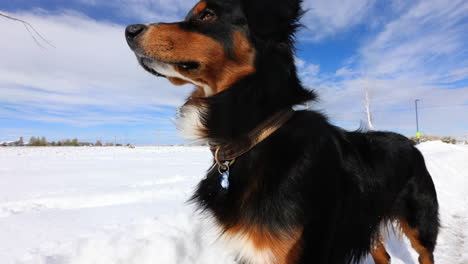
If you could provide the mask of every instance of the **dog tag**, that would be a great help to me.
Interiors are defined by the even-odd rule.
[[[229,187],[229,170],[227,170],[221,174],[220,177],[220,183],[222,188],[224,189],[228,189]]]
[[[230,176],[229,167],[230,163],[229,161],[225,161],[224,163],[224,167],[223,169],[221,165],[218,165],[218,171],[220,175],[220,184],[222,188],[227,190],[229,187],[229,174]]]

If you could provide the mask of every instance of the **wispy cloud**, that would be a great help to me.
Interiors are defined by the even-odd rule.
[[[306,27],[303,33],[303,39],[318,41],[322,40],[327,37],[333,36],[338,33],[348,29],[364,21],[369,14],[376,1],[374,0],[321,0],[317,1],[313,0],[307,0],[303,2],[304,8],[307,12],[302,21]]]
[[[420,99],[425,112],[432,114],[422,117],[425,124],[425,131],[429,133],[461,133],[467,130],[468,107],[462,106],[468,104],[468,89],[467,80],[468,50],[466,46],[468,39],[468,2],[461,0],[452,1],[424,0],[407,7],[395,6],[393,18],[386,22],[378,33],[368,38],[349,62],[333,74],[317,74],[313,72],[305,76],[312,76],[311,86],[315,86],[322,96],[322,106],[334,120],[345,122],[356,121],[364,118],[363,109],[364,87],[369,88],[375,113],[374,117],[378,129],[398,129],[406,133],[414,129],[413,105],[414,99]]]
[[[175,87],[163,79],[152,76],[142,70],[137,64],[135,57],[125,43],[123,26],[97,21],[73,12],[66,12],[58,15],[22,13],[12,14],[33,23],[57,47],[44,50],[40,49],[30,40],[27,32],[18,24],[7,21],[0,22],[0,30],[4,36],[8,36],[8,41],[0,41],[0,51],[2,59],[0,63],[0,101],[3,118],[11,115],[12,110],[6,115],[6,105],[25,106],[31,113],[23,111],[24,107],[17,107],[13,114],[17,117],[25,119],[44,120],[52,122],[73,122],[80,125],[129,121],[137,119],[130,113],[137,111],[151,111],[154,106],[161,105],[174,107],[180,105],[190,88]],[[99,117],[88,109],[100,109]],[[56,116],[50,116],[50,111],[61,114]]]
[[[435,0],[419,1],[419,2],[396,19],[387,23],[379,34],[365,45],[360,52],[362,59],[362,68],[366,70],[368,74],[379,76],[390,75],[396,75],[401,76],[407,73],[413,74],[415,72],[427,75],[442,74],[466,64],[467,61],[459,60],[461,55],[467,57],[466,42],[468,35],[467,27],[468,2],[461,0],[448,1]],[[459,63],[453,65],[455,57]],[[441,65],[441,61],[448,62]]]
[[[89,0],[75,0],[86,5],[97,6],[103,6],[113,9],[111,10],[121,15],[132,18],[139,23],[159,22],[180,21],[188,11],[188,9],[198,1],[194,0],[160,0],[156,1],[142,0],[109,0],[105,1]]]

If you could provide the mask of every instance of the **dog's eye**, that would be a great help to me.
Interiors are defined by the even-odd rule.
[[[208,22],[212,21],[216,18],[216,14],[211,10],[208,9],[200,13],[199,17],[198,15],[198,20],[206,22]]]
[[[177,67],[178,65],[181,69],[188,70],[192,70],[196,69],[200,67],[200,64],[198,62],[188,61],[186,62],[184,62],[176,63]]]

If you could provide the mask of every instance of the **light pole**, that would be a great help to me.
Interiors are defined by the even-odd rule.
[[[418,111],[418,102],[421,100],[417,99],[415,101],[415,106],[416,122],[416,131],[417,129],[416,135],[418,145],[420,143],[421,133],[419,132],[419,128]]]

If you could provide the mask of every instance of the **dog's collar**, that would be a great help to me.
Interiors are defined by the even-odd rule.
[[[246,153],[252,149],[258,144],[270,136],[287,122],[293,115],[295,111],[291,109],[286,109],[276,113],[266,120],[258,125],[258,126],[247,134],[227,144],[221,145],[214,144],[210,145],[210,150],[211,150],[215,160],[219,167],[224,169],[228,166],[232,165],[235,159]]]

